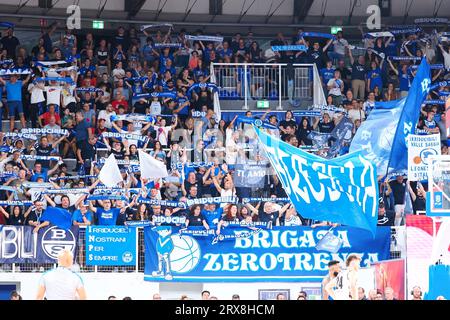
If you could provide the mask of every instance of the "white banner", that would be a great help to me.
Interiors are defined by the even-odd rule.
[[[441,155],[440,137],[439,133],[432,135],[409,135],[408,152],[408,177],[409,181],[419,181],[428,180],[428,156]]]

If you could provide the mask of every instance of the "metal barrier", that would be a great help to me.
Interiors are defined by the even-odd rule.
[[[220,88],[218,95],[219,99],[224,100],[243,100],[244,104],[242,109],[249,109],[249,100],[267,100],[278,101],[277,109],[281,110],[284,101],[289,101],[292,105],[295,100],[301,100],[306,99],[310,100],[315,104],[322,104],[324,97],[315,96],[314,92],[322,89],[318,75],[315,64],[294,64],[290,65],[282,63],[281,64],[259,63],[255,64],[239,63],[211,63],[211,78]]]
[[[85,262],[85,228],[79,228],[78,247],[78,252],[75,261],[75,268],[84,273],[95,272],[108,272],[112,273],[121,272],[144,272],[145,258],[144,232],[142,228],[138,228],[138,241],[137,248],[138,252],[137,257],[137,262],[136,266],[87,266]],[[391,227],[391,239],[390,258],[395,259],[406,258],[406,228],[402,226],[400,227]],[[17,264],[2,264],[0,267],[0,272],[44,272],[56,267],[56,264],[49,264],[23,263]]]

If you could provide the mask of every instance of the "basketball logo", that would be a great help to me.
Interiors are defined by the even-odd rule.
[[[173,242],[174,246],[173,250],[170,255],[170,263],[172,271],[178,273],[186,273],[192,271],[196,267],[200,260],[200,247],[198,243],[194,238],[188,236],[184,236],[172,235],[171,238]]]
[[[422,161],[420,157],[421,156],[415,156],[413,159],[414,164],[419,165]]]

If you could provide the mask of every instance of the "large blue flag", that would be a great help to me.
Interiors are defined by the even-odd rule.
[[[419,67],[410,89],[407,97],[402,99],[388,102],[376,103],[375,109],[372,110],[367,120],[363,122],[352,141],[350,148],[350,152],[363,150],[367,152],[366,157],[376,164],[378,175],[382,176],[388,173],[397,172],[407,172],[407,135],[415,133],[416,125],[420,115],[421,106],[428,94],[431,82],[430,77],[430,66],[424,57]]]
[[[401,115],[406,98],[399,100],[384,102],[377,102],[366,121],[364,121],[356,133],[350,145],[350,152],[362,151],[365,152],[365,157],[371,161],[376,166],[378,175],[381,176],[387,172],[389,161],[393,147],[393,142],[398,123]]]
[[[43,213],[41,220],[44,221],[48,221],[62,229],[69,230],[72,224],[72,216],[70,212],[69,211],[62,208],[53,207],[49,206]]]
[[[306,218],[337,223],[368,230],[375,234],[378,214],[378,187],[375,167],[371,162],[364,158],[360,152],[346,155],[338,158],[327,160],[294,147],[255,128],[275,171],[280,179],[287,194],[299,214]]]

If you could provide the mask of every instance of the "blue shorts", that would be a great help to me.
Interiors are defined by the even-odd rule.
[[[23,106],[22,101],[8,101],[9,115],[10,118],[15,117],[16,111],[19,115],[22,114],[23,114]]]

